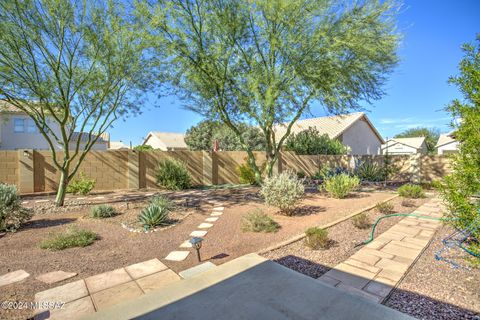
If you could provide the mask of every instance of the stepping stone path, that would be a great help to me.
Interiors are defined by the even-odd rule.
[[[22,281],[30,276],[31,275],[24,270],[17,270],[0,276],[0,287],[18,282]]]
[[[135,264],[108,272],[92,276],[85,279],[76,281],[40,292],[35,295],[35,301],[57,301],[66,302],[62,309],[42,310],[36,310],[35,319],[70,319],[83,317],[121,302],[136,298],[150,291],[161,288],[171,283],[182,279],[178,275],[157,259],[153,259],[147,261]]]
[[[198,229],[208,229],[214,226],[213,222],[216,222],[223,213],[225,207],[220,203],[213,201],[210,203],[213,205],[212,212],[209,217],[206,218],[204,222],[197,226]],[[165,258],[165,260],[174,261],[182,261],[186,259],[191,251],[171,251]],[[203,237],[207,235],[208,231],[206,230],[195,230],[190,233],[190,237]],[[187,239],[178,246],[182,249],[185,248],[192,248],[192,244],[188,241],[191,239]]]
[[[437,229],[442,223],[438,220],[433,220],[410,217],[406,217],[388,230],[377,237],[373,241],[366,245],[348,259],[318,278],[320,282],[370,299],[376,302],[381,303],[399,283],[429,243]],[[413,214],[440,218],[444,209],[439,199],[433,199],[419,207]]]
[[[42,274],[36,277],[36,279],[45,283],[50,284],[62,281],[73,277],[77,275],[77,273],[68,272],[60,271],[55,271],[43,274]]]

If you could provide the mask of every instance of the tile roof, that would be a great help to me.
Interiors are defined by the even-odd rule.
[[[154,131],[149,133],[149,135],[153,135],[163,142],[166,148],[168,148],[187,149],[188,147],[185,142],[184,137],[185,139],[185,135],[183,133],[161,132]]]
[[[385,145],[382,146],[382,148],[389,147],[394,145],[398,143],[418,149],[421,148],[425,140],[425,137],[413,137],[411,138],[393,138],[388,140]]]
[[[435,147],[440,147],[445,145],[457,141],[453,138],[452,133],[446,133],[440,135],[437,143]]]
[[[0,112],[23,112],[16,107],[10,103],[4,100],[0,100]]]

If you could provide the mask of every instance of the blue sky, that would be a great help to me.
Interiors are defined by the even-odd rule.
[[[404,37],[399,50],[400,62],[384,89],[386,93],[384,97],[370,106],[364,106],[369,110],[367,114],[385,139],[410,128],[422,126],[439,128],[443,132],[449,131],[449,115],[442,110],[452,99],[461,97],[457,89],[447,83],[448,77],[457,74],[459,61],[462,57],[461,44],[474,41],[476,33],[480,33],[480,0],[412,0],[404,2],[404,7],[398,19],[398,25]],[[149,131],[185,132],[188,128],[200,121],[201,117],[182,108],[180,102],[174,97],[165,97],[158,102],[159,108],[146,104],[142,114],[136,117],[118,121],[110,131],[112,140],[121,140],[125,143],[139,144]],[[326,115],[320,106],[311,111],[316,116]]]

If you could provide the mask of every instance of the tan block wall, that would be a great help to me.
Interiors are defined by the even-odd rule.
[[[213,176],[217,178],[217,183],[220,184],[239,184],[240,182],[239,175],[236,167],[246,163],[248,157],[246,152],[240,151],[224,151],[215,153],[215,155],[217,166],[214,170]],[[256,160],[256,164],[260,167],[264,165],[266,158],[264,152],[254,152]]]
[[[439,180],[447,174],[452,171],[451,164],[451,156],[447,155],[422,155],[421,158],[421,170],[420,168],[422,182],[431,182],[435,180]]]
[[[13,184],[18,184],[18,172],[19,168],[18,153],[17,151],[0,151],[0,183]]]

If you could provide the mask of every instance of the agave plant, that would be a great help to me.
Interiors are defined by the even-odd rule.
[[[148,229],[168,224],[168,209],[164,207],[153,204],[149,205],[149,206],[142,210],[141,214],[138,216],[139,222],[143,225],[145,229]]]

